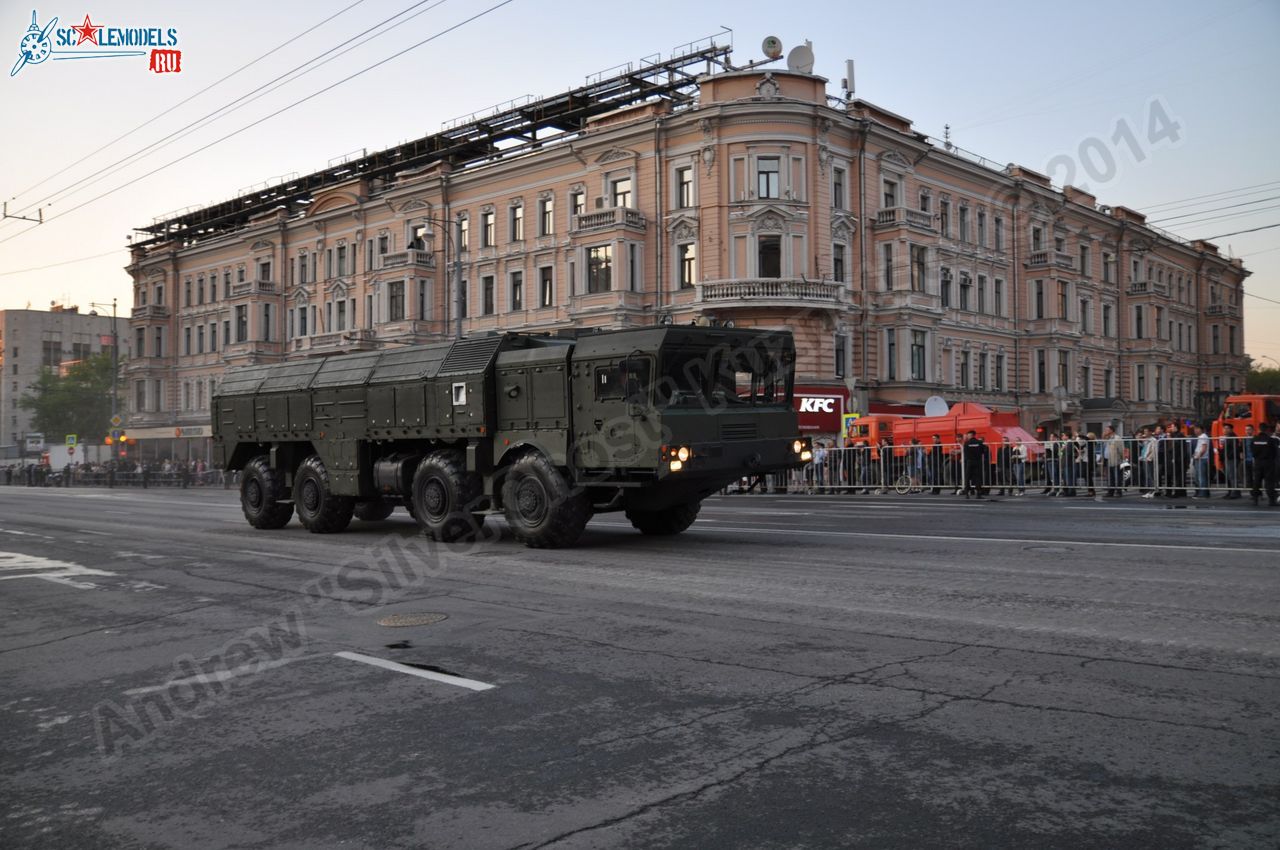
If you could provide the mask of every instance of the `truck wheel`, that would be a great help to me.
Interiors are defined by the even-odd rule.
[[[587,492],[574,492],[562,474],[542,454],[529,454],[517,459],[508,472],[502,490],[504,514],[517,540],[532,548],[558,548],[570,546],[577,542],[592,514],[592,505]]]
[[[300,522],[312,533],[334,533],[343,531],[350,523],[354,509],[353,497],[334,495],[331,490],[328,473],[319,455],[311,455],[303,461],[295,477],[293,490],[294,502]]]
[[[394,512],[395,504],[379,499],[360,501],[355,503],[353,512],[355,518],[362,521],[373,522],[387,519]]]
[[[284,491],[283,483],[280,474],[270,466],[269,458],[264,455],[251,459],[245,466],[241,477],[240,494],[243,514],[253,527],[261,529],[277,529],[286,525],[293,516],[294,509],[292,504],[280,501]]]
[[[674,535],[682,532],[691,526],[696,519],[700,508],[700,502],[687,503],[653,511],[642,511],[627,509],[625,513],[633,526],[645,535]]]
[[[427,455],[419,464],[415,472],[412,485],[412,514],[428,537],[443,542],[475,539],[483,523],[483,516],[475,517],[468,509],[481,498],[483,486],[479,476],[467,472],[461,454],[452,451],[440,450]]]

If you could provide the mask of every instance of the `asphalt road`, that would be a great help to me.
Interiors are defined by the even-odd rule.
[[[251,530],[228,491],[34,490],[0,489],[0,847],[480,847],[1273,847],[1280,843],[1280,510],[1219,501],[1172,507],[1131,498],[1108,504],[1035,498],[969,503],[951,496],[738,496],[710,499],[695,527],[677,538],[642,538],[617,514],[596,518],[578,549],[534,552],[506,538],[455,551],[424,542],[404,513],[333,536]],[[391,614],[421,625],[378,625]]]

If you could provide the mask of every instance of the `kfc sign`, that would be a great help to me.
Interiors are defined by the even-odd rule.
[[[794,404],[798,414],[799,429],[802,433],[839,434],[841,430],[841,419],[846,407],[846,395],[838,389],[818,387],[795,387]]]

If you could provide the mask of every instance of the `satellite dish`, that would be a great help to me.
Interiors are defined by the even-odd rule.
[[[926,401],[924,407],[924,415],[927,417],[938,417],[947,415],[949,411],[949,405],[942,397],[934,395],[929,397]]]
[[[782,56],[783,50],[783,46],[781,40],[775,36],[768,36],[763,40],[761,49],[763,53],[768,59],[775,60]]]
[[[790,51],[787,58],[788,69],[794,72],[807,74],[811,73],[814,65],[814,56],[810,45],[807,41],[804,45],[797,46]]]

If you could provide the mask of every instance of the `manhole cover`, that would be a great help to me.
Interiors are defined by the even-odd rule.
[[[1025,551],[1031,551],[1041,553],[1067,553],[1075,551],[1074,548],[1065,546],[1039,545],[1035,546],[1029,546],[1023,547]]]
[[[388,615],[376,621],[378,625],[386,627],[406,627],[431,625],[447,619],[447,615],[438,613],[404,613]]]

